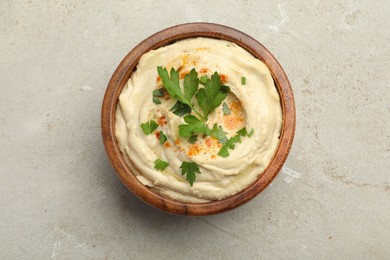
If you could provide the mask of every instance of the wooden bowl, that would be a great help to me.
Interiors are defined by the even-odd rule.
[[[235,29],[221,25],[208,23],[190,23],[175,26],[159,32],[147,38],[130,51],[115,70],[106,90],[102,106],[101,123],[103,140],[108,156],[120,179],[133,193],[146,202],[155,207],[171,213],[196,216],[213,214],[232,209],[248,201],[265,189],[275,177],[285,162],[293,141],[296,120],[294,99],[291,87],[288,79],[280,64],[264,46],[248,35]],[[234,195],[218,201],[203,203],[185,203],[164,197],[139,182],[126,163],[120,151],[115,134],[115,113],[120,93],[130,77],[142,55],[147,52],[183,39],[195,37],[205,37],[222,39],[236,43],[245,49],[255,57],[264,62],[270,70],[281,99],[282,113],[283,122],[279,146],[270,164],[254,183],[238,193]]]

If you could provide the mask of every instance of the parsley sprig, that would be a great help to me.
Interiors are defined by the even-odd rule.
[[[193,184],[196,179],[196,173],[200,173],[200,170],[197,164],[193,162],[183,162],[180,167],[182,171],[181,172],[182,175],[186,175],[186,180],[191,184],[189,185],[193,186]]]
[[[181,89],[179,81],[179,73],[173,67],[169,74],[166,68],[159,66],[157,70],[163,84],[170,96],[179,101],[170,109],[176,114],[183,115],[188,113],[188,107],[192,110],[201,122],[206,122],[208,115],[221,105],[222,102],[227,96],[228,87],[221,84],[221,80],[218,72],[215,72],[210,79],[205,75],[199,79],[198,74],[194,68],[189,73],[185,75],[183,83],[183,90]],[[196,94],[197,103],[203,113],[203,114],[191,103],[191,99]],[[200,81],[203,86],[205,87],[198,90]]]
[[[179,72],[172,68],[169,74],[166,68],[159,66],[157,70],[163,84],[164,88],[160,88],[153,91],[153,101],[156,105],[161,104],[161,99],[167,93],[176,101],[175,105],[169,110],[175,114],[184,118],[185,124],[179,125],[179,136],[188,138],[188,142],[192,144],[196,142],[198,135],[211,136],[215,138],[223,144],[217,155],[224,157],[229,156],[229,149],[234,149],[237,142],[241,142],[241,138],[246,136],[251,137],[254,132],[253,128],[249,133],[245,127],[238,131],[235,136],[228,138],[226,133],[221,126],[215,123],[211,129],[206,124],[209,115],[218,107],[223,103],[222,108],[224,115],[229,115],[231,112],[228,106],[224,100],[231,89],[227,86],[222,84],[219,74],[216,72],[209,78],[206,74],[199,78],[195,68],[185,75],[183,82],[183,87],[180,86],[180,81]],[[194,162],[183,161],[180,167],[182,175],[185,175],[188,182],[192,186],[196,179],[196,174],[200,173],[199,166]],[[153,119],[140,125],[144,133],[148,135],[155,131],[159,126]],[[154,163],[155,170],[163,171],[169,166],[169,162],[164,161],[160,159],[156,159]],[[159,140],[160,144],[164,144],[167,140],[167,136],[161,131],[159,131]],[[246,84],[246,78],[242,76],[241,81],[242,86]],[[192,100],[195,95],[197,106],[192,103]],[[199,88],[199,84],[204,86]]]
[[[202,76],[199,80],[198,74],[194,68],[189,73],[185,75],[183,83],[183,90],[181,89],[179,81],[179,73],[173,67],[169,74],[166,68],[159,66],[157,69],[159,75],[162,80],[163,85],[171,97],[177,100],[176,104],[170,109],[175,115],[184,116],[185,124],[179,125],[179,136],[184,137],[191,138],[191,142],[194,142],[194,135],[198,134],[211,135],[216,135],[216,138],[221,141],[226,142],[227,138],[220,136],[220,133],[224,133],[222,127],[214,126],[214,129],[209,129],[205,122],[207,121],[208,115],[221,105],[222,101],[226,98],[229,87],[221,84],[221,80],[219,75],[216,71],[209,80],[207,75]],[[196,94],[197,103],[203,113],[203,114],[191,103],[191,99]],[[199,83],[205,86],[199,89]],[[190,115],[191,111],[196,115]]]
[[[179,72],[172,68],[169,76],[167,69],[160,66],[157,69],[158,73],[162,80],[164,86],[171,97],[177,100],[191,108],[191,110],[204,122],[208,119],[203,115],[191,104],[191,100],[194,95],[198,89],[199,83],[198,75],[195,69],[192,69],[189,74],[186,74],[184,78],[184,94],[180,88],[179,77]]]
[[[241,137],[245,137],[246,136],[250,137],[253,135],[254,131],[254,129],[251,129],[248,133],[245,127],[237,131],[236,135],[228,139],[221,148],[219,152],[218,151],[218,155],[225,158],[225,157],[229,156],[229,149],[234,149],[237,142],[240,142],[241,144]]]

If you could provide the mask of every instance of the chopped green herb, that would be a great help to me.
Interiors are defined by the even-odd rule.
[[[204,122],[201,121],[196,117],[192,115],[187,115],[184,117],[184,121],[188,124],[185,124],[179,125],[179,135],[182,137],[190,137],[194,135],[195,134],[203,134],[210,135],[211,131]]]
[[[153,103],[157,104],[161,104],[161,100],[159,98],[155,97],[153,97]]]
[[[181,173],[182,175],[186,175],[186,180],[191,184],[189,185],[193,186],[193,184],[196,179],[196,173],[200,173],[200,170],[197,164],[193,162],[183,162],[180,167],[182,169]]]
[[[246,85],[246,77],[243,77],[242,75],[241,79],[241,83],[242,85]]]
[[[218,155],[222,157],[226,157],[229,156],[229,152],[228,149],[234,149],[237,142],[241,142],[241,137],[245,137],[246,136],[250,137],[253,135],[254,131],[254,129],[253,129],[248,133],[245,127],[237,131],[237,135],[234,136],[227,140],[225,144],[223,145],[218,153]]]
[[[253,127],[249,133],[248,133],[246,128],[245,127],[243,128],[238,131],[237,130],[237,134],[241,135],[243,137],[247,136],[250,137],[253,135],[254,131]]]
[[[149,120],[151,121],[148,121],[140,125],[140,126],[145,134],[147,135],[151,134],[159,125],[153,120]]]
[[[241,136],[242,135],[238,134],[236,136],[229,138],[225,144],[223,145],[218,153],[218,155],[222,157],[226,157],[229,156],[229,152],[228,149],[234,149],[235,147],[235,143],[240,142],[241,140]]]
[[[224,103],[223,101],[223,107],[222,108],[224,115],[229,115],[230,113],[230,111],[228,106],[225,101]]]
[[[161,99],[160,101],[159,97],[163,97],[165,92],[163,88],[160,88],[153,91],[153,102],[156,104],[161,104]]]
[[[252,127],[251,131],[246,135],[249,137],[250,137],[254,134],[254,130]]]
[[[169,110],[171,111],[175,114],[181,117],[187,114],[190,114],[191,112],[191,108],[190,106],[179,101],[177,101],[173,107]]]
[[[237,130],[237,134],[241,135],[242,136],[246,136],[247,135],[247,131],[245,127],[243,128],[238,131]]]
[[[206,85],[207,81],[209,80],[207,75],[204,75],[200,78],[199,83],[201,83],[199,84]]]
[[[225,85],[221,85],[221,92],[224,93],[228,93],[230,91],[230,87]]]
[[[222,127],[220,125],[218,128],[217,124],[214,124],[211,135],[217,139],[220,143],[226,143],[228,139],[226,135],[226,132],[224,132]]]
[[[161,131],[159,133],[159,140],[160,144],[164,144],[167,140],[167,138],[165,134]]]
[[[158,159],[157,158],[154,162],[154,168],[157,170],[163,171],[164,170],[169,166],[169,163],[165,161]]]
[[[156,97],[163,97],[165,92],[164,89],[165,88],[159,88],[153,91],[153,96]]]
[[[197,137],[199,136],[195,135],[192,135],[192,136],[188,138],[188,142],[192,144],[193,144],[197,141]]]

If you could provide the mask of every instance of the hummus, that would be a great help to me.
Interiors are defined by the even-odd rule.
[[[227,41],[208,38],[191,38],[148,52],[141,57],[136,69],[122,91],[116,111],[116,136],[123,156],[132,171],[140,182],[162,195],[182,202],[205,202],[222,199],[243,190],[257,179],[270,163],[278,147],[282,123],[282,111],[279,96],[270,72],[265,64],[237,45]],[[229,156],[223,158],[217,154],[223,144],[213,137],[200,135],[194,144],[189,143],[187,138],[182,138],[178,132],[178,126],[185,123],[183,118],[169,111],[177,102],[166,93],[161,99],[161,104],[153,103],[152,92],[163,86],[157,71],[158,66],[166,67],[169,72],[173,68],[179,72],[181,85],[185,75],[195,68],[199,77],[206,75],[210,77],[214,72],[218,72],[222,83],[230,87],[227,97],[208,117],[206,124],[211,128],[216,123],[223,128],[228,138],[236,135],[237,131],[245,127],[248,131],[253,129],[253,135],[241,138],[241,142],[236,143],[234,149],[229,149]],[[192,187],[181,173],[180,167],[183,161],[194,162],[199,166],[200,171]],[[152,134],[146,135],[139,125],[152,119],[160,125]],[[155,159],[162,159],[170,164],[163,171],[154,169]],[[167,141],[161,145],[159,141],[160,130],[166,135]]]

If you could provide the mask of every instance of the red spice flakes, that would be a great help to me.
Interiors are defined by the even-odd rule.
[[[206,145],[209,147],[211,147],[213,144],[214,143],[212,139],[210,138],[206,140]]]
[[[243,109],[241,103],[239,101],[236,101],[232,102],[230,106],[230,110],[235,114],[239,114],[243,112]]]
[[[221,81],[223,84],[227,82],[228,80],[228,76],[224,74],[219,74]]]
[[[161,127],[162,126],[168,123],[167,122],[167,121],[165,116],[161,116],[163,117],[158,118],[158,123]]]
[[[160,136],[160,132],[155,132],[155,135],[158,140],[159,140]]]
[[[200,150],[200,147],[197,145],[192,145],[189,150],[187,154],[189,156],[195,156],[195,155],[199,154]]]
[[[210,70],[207,68],[202,68],[198,71],[200,72],[198,73],[205,74]]]
[[[156,80],[158,83],[161,82],[161,77],[159,76],[157,76]]]
[[[245,125],[245,119],[242,117],[235,114],[231,114],[229,115],[225,115],[223,121],[223,126],[228,129],[231,130],[240,129],[244,127]]]
[[[170,143],[166,141],[164,144],[165,149],[166,148],[170,148],[171,146],[171,144]]]
[[[205,141],[206,145],[206,146],[210,148],[214,146],[214,147],[216,146],[217,147],[221,147],[222,145],[223,144],[219,143],[217,139],[213,137],[209,138]]]

